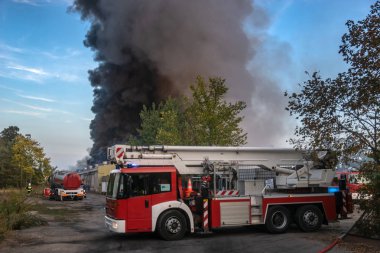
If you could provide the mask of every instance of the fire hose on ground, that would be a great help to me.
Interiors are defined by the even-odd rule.
[[[355,226],[359,220],[361,220],[363,216],[364,216],[366,212],[363,212],[359,218],[359,219],[355,221],[353,225],[344,233],[337,238],[329,245],[319,252],[320,253],[325,253],[329,251],[335,247],[338,243],[343,241],[344,237],[346,237],[349,233]]]

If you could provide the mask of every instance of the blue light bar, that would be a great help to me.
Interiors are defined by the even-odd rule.
[[[139,165],[135,163],[127,163],[126,166],[127,164],[127,168],[135,168],[139,167]]]
[[[339,187],[337,186],[329,186],[328,189],[328,193],[332,193],[339,192]]]

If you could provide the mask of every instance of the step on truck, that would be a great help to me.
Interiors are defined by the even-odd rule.
[[[221,228],[264,224],[270,233],[285,233],[293,221],[303,231],[309,232],[318,230],[321,226],[337,219],[335,194],[328,191],[335,174],[333,169],[325,167],[323,160],[330,155],[328,151],[320,151],[318,155],[321,162],[313,162],[307,159],[310,154],[292,149],[237,147],[160,146],[143,146],[115,145],[108,149],[108,159],[116,165],[110,175],[107,188],[105,225],[111,231],[119,233],[156,232],[165,240],[177,240],[183,238],[187,233],[202,232],[206,233]]]

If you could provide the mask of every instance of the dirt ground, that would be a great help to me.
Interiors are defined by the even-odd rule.
[[[10,232],[5,239],[0,245],[0,252],[27,252],[22,250],[28,249],[28,252],[68,252],[67,243],[74,244],[83,240],[87,240],[87,232],[99,232],[101,234],[108,232],[105,230],[99,230],[99,227],[104,227],[104,213],[105,197],[97,194],[88,194],[87,198],[83,200],[73,201],[57,201],[40,198],[34,198],[32,199],[36,204],[33,212],[40,216],[48,222],[47,226],[34,227]]]
[[[340,220],[327,226],[323,226],[320,231],[312,233],[302,233],[293,225],[287,233],[278,235],[268,234],[262,226],[248,227],[221,230],[207,236],[196,234],[188,236],[181,241],[171,242],[162,241],[154,234],[150,233],[121,235],[108,232],[104,225],[104,214],[105,196],[90,193],[87,198],[81,201],[52,201],[34,197],[31,201],[36,204],[34,212],[48,221],[48,225],[10,232],[0,244],[0,252],[13,253],[36,252],[41,253],[102,252],[176,252],[180,249],[181,253],[188,252],[229,252],[280,252],[284,253],[291,252],[319,252],[333,242],[339,236],[352,226],[360,214],[355,212],[350,219]],[[379,241],[368,240],[353,236],[348,236],[329,252],[355,252],[364,253],[380,252]]]

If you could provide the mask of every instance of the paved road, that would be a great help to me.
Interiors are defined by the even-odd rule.
[[[49,222],[48,226],[36,227],[12,232],[0,245],[0,252],[15,253],[56,253],[71,253],[82,252],[86,253],[107,252],[166,252],[197,253],[226,252],[230,253],[237,252],[279,252],[283,253],[292,252],[318,252],[332,242],[341,232],[346,230],[353,223],[352,219],[322,227],[320,231],[313,233],[303,233],[293,226],[287,233],[277,235],[269,234],[261,227],[247,227],[221,230],[207,236],[195,234],[191,235],[180,241],[174,241],[170,242],[161,240],[155,235],[149,233],[124,235],[109,233],[104,226],[104,196],[93,194],[89,194],[87,199],[80,201],[70,201],[60,202],[44,200],[38,201],[48,204],[50,209],[57,209],[68,208],[74,212],[59,219],[49,216],[44,216]],[[351,252],[342,248],[336,247],[332,252]]]

